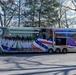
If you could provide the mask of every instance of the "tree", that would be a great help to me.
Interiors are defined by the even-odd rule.
[[[56,22],[57,24],[58,11],[56,10],[59,4],[58,3],[56,0],[40,0],[40,5],[41,3],[39,11],[40,17],[39,19],[43,19],[42,18],[44,19],[44,23],[40,23],[41,26],[50,26],[52,26],[50,27],[55,26]],[[42,20],[38,20],[41,22],[42,22]],[[44,24],[45,24],[46,25],[44,25]]]
[[[56,24],[57,23],[58,11],[56,10],[59,4],[58,3],[56,0],[27,0],[29,1],[26,0],[25,2],[26,4],[24,5],[29,7],[26,7],[30,10],[25,11],[27,10],[24,11],[23,16],[25,16],[25,19],[27,16],[27,19],[31,21],[33,27],[34,26],[40,26],[38,27],[43,26],[52,26]]]
[[[16,20],[17,23],[13,22],[14,23],[16,24],[14,25],[19,27],[22,26],[31,26],[29,27],[34,26],[38,26],[39,27],[43,26],[43,27],[47,26],[51,26],[51,27],[56,25],[57,22],[58,12],[57,8],[59,4],[58,3],[56,0],[10,0],[4,1],[6,0],[0,0],[0,6],[2,10],[1,11],[3,12],[0,12],[0,20],[1,26],[6,26],[6,27],[10,25],[10,21],[12,23],[12,20]]]
[[[10,23],[15,13],[16,9],[14,2],[14,0],[10,0],[4,1],[5,0],[0,0],[0,9],[1,7],[0,18],[1,26],[5,26],[5,27],[9,26]]]
[[[76,21],[75,20],[74,18],[70,18],[66,17],[68,16],[68,11],[72,10],[70,11],[76,11],[76,5],[75,0],[70,0],[71,4],[75,7],[73,8],[64,4],[64,2],[62,3],[60,3],[59,9],[60,13],[58,14],[61,15],[57,18],[59,18],[58,25],[59,23],[59,27],[65,27],[69,28],[69,26],[70,26],[75,23],[72,23]],[[59,0],[59,1],[60,1],[61,0]],[[67,2],[68,4],[68,1]],[[72,19],[73,19],[73,20],[72,21]]]

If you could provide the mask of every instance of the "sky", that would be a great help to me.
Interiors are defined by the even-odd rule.
[[[72,0],[65,0],[63,4],[65,6],[69,7],[73,9],[75,9],[75,7],[73,3],[72,4]],[[68,9],[67,13],[67,17],[70,18],[76,17],[76,11],[69,9]],[[62,1],[63,1],[64,0],[62,0]],[[76,4],[75,3],[75,5],[76,5]]]

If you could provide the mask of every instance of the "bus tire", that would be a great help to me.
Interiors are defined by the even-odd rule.
[[[58,48],[54,51],[57,53],[60,53],[61,52],[60,48]]]
[[[62,51],[62,53],[67,53],[67,49],[65,48],[63,48]]]
[[[48,51],[50,54],[53,53],[53,49],[51,47]]]

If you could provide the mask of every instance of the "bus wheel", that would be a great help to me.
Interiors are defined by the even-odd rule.
[[[65,48],[63,48],[62,51],[62,53],[67,53],[67,49]]]
[[[48,51],[50,54],[53,53],[53,49],[51,47]]]
[[[60,53],[61,52],[60,48],[58,48],[54,51],[57,53]]]

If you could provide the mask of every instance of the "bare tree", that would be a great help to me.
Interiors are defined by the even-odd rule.
[[[75,4],[76,1],[75,0],[71,0],[71,2],[74,6],[75,8],[74,8],[67,6],[60,2],[59,13],[60,11],[58,19],[59,28],[62,27],[64,27],[61,25],[65,25],[64,26],[65,27],[69,28],[69,25],[73,23],[73,20],[71,23],[67,17],[67,14],[68,10],[76,11],[76,3]],[[59,0],[59,1],[60,1],[61,0]]]
[[[10,23],[14,15],[17,8],[16,6],[15,8],[14,0],[10,0],[4,1],[5,0],[0,0],[0,8],[2,9],[0,13],[0,20],[1,26],[7,26],[5,27],[9,26]]]

